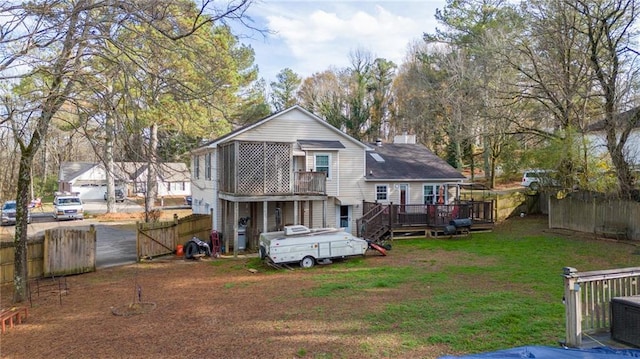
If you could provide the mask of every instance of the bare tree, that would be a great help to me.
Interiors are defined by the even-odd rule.
[[[593,72],[599,97],[602,104],[603,127],[606,135],[606,143],[609,154],[615,167],[620,193],[624,197],[630,196],[633,189],[633,178],[629,162],[625,154],[626,145],[631,132],[640,122],[640,110],[627,111],[635,98],[630,98],[629,85],[638,83],[639,75],[637,59],[638,51],[632,48],[637,34],[634,29],[638,19],[639,3],[634,0],[602,0],[596,1],[566,0],[567,4],[575,9],[581,19],[581,24],[575,28],[586,35],[589,64]]]
[[[86,75],[88,60],[99,55],[104,42],[122,49],[124,58],[136,50],[121,42],[110,33],[102,32],[100,24],[111,23],[120,28],[138,26],[151,28],[172,40],[188,37],[202,27],[213,22],[232,20],[245,21],[244,12],[253,1],[249,0],[230,1],[224,7],[216,7],[214,1],[208,0],[202,1],[196,12],[192,14],[193,3],[189,1],[176,2],[167,0],[140,1],[120,0],[105,2],[96,2],[87,0],[71,1],[42,0],[22,3],[4,2],[0,5],[0,80],[11,83],[11,88],[4,92],[5,105],[0,116],[0,122],[10,123],[14,138],[20,150],[20,161],[16,194],[17,201],[15,241],[14,300],[21,303],[27,297],[27,212],[31,179],[30,169],[48,131],[52,120],[62,112],[67,111],[71,103],[81,103],[76,91]],[[172,20],[189,16],[190,25],[187,29],[171,26]]]

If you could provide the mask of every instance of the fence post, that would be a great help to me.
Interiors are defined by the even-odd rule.
[[[175,212],[173,216],[174,224],[174,229],[173,234],[172,247],[170,248],[176,249],[178,244],[179,232],[179,223],[178,214],[176,213]]]
[[[141,244],[141,237],[140,233],[142,229],[142,224],[140,221],[136,221],[136,252],[137,250],[136,257],[137,257],[136,262],[140,262],[140,255],[142,251]]]
[[[96,270],[97,247],[97,234],[96,229],[94,224],[91,224],[89,230],[89,235],[92,242],[93,243],[92,254],[91,253],[92,258],[91,263],[92,261],[92,271]]]
[[[579,347],[582,342],[582,313],[580,293],[580,285],[577,281],[578,277],[577,269],[570,267],[563,267],[564,287],[565,316],[566,320],[566,345],[570,347]]]

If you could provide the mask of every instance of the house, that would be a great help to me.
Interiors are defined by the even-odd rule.
[[[64,162],[60,165],[58,180],[58,190],[62,192],[71,192],[78,193],[82,200],[103,200],[106,189],[107,175],[103,163],[83,162]],[[158,197],[167,196],[184,196],[191,194],[191,185],[189,171],[185,163],[163,163],[157,166]],[[114,179],[116,187],[124,190],[127,196],[141,194],[146,191],[146,185],[148,169],[148,164],[141,162],[114,162]]]
[[[259,233],[278,230],[289,224],[301,224],[310,227],[341,227],[352,233],[357,233],[356,220],[363,215],[364,202],[381,202],[418,203],[453,200],[455,184],[465,181],[465,177],[425,148],[405,140],[403,144],[369,146],[349,136],[315,115],[298,106],[293,106],[203,145],[191,152],[192,164],[193,213],[213,214],[212,225],[222,236],[226,249],[233,243],[243,250],[246,243],[255,250]]]
[[[636,168],[640,169],[640,121],[639,117],[640,107],[636,107],[618,115],[616,119],[619,123],[617,130],[618,141],[622,130],[629,126],[630,121],[636,121],[632,126],[623,151],[625,159],[628,163]],[[599,157],[604,157],[609,158],[609,154],[607,146],[606,134],[604,128],[605,123],[603,119],[588,126],[586,130],[586,137],[591,145],[591,149],[590,154]]]

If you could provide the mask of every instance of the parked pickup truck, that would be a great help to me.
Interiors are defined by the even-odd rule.
[[[80,198],[77,194],[57,194],[53,202],[54,207],[53,214],[53,218],[58,221],[61,219],[78,219],[82,220],[84,217],[84,213],[83,204]]]
[[[364,255],[368,248],[368,242],[363,239],[356,237],[342,229],[328,228],[310,229],[302,225],[294,225],[292,226],[285,226],[284,231],[262,233],[260,237],[260,257],[271,261],[276,264],[291,263],[298,262],[303,269],[313,267],[318,261],[327,262],[331,259],[352,256]]]

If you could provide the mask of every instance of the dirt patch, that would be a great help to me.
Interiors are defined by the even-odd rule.
[[[350,268],[342,263],[305,270],[275,270],[269,267],[259,267],[257,273],[252,273],[246,265],[252,259],[205,259],[191,262],[171,255],[165,258],[128,266],[109,268],[92,273],[67,277],[69,292],[60,298],[56,293],[34,297],[27,322],[12,329],[2,336],[1,357],[6,358],[36,357],[97,358],[215,358],[361,358],[382,357],[405,358],[434,358],[446,354],[447,346],[437,344],[407,349],[401,332],[380,334],[366,320],[367,316],[383,308],[386,304],[424,296],[428,288],[371,288],[347,299],[341,295],[321,296],[308,295],[317,285],[317,274],[339,275]],[[431,262],[399,252],[384,258],[376,253],[369,253],[363,260],[367,267],[412,264],[422,266],[433,266]],[[11,288],[6,286],[2,292],[2,303],[10,302]],[[433,260],[440,263],[447,255],[438,252]],[[138,315],[137,307],[145,307]]]
[[[157,261],[116,268],[68,278],[69,294],[63,297],[61,306],[56,295],[34,300],[27,323],[15,327],[2,336],[2,357],[58,357],[81,358],[89,357],[166,358],[218,357],[229,358],[277,358],[314,357],[338,358],[379,357],[385,352],[398,354],[391,357],[431,357],[443,353],[442,348],[420,348],[409,354],[396,351],[403,346],[401,337],[375,338],[361,319],[372,309],[404,296],[394,291],[379,291],[375,293],[364,293],[360,300],[345,301],[340,297],[320,298],[304,295],[314,286],[310,270],[249,272],[243,268],[247,260],[215,260],[187,261],[180,259],[166,259]],[[124,308],[135,307],[136,302],[153,303],[153,309],[138,315],[113,315]]]

